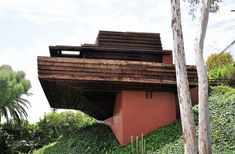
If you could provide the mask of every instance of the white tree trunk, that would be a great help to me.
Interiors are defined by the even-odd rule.
[[[209,115],[208,98],[208,81],[207,70],[203,57],[203,48],[206,32],[209,16],[209,0],[202,0],[201,16],[200,20],[199,29],[195,42],[195,50],[196,62],[198,78],[199,93],[198,91],[199,97],[199,137],[198,141],[199,151],[200,154],[210,154],[212,153],[211,148],[211,144],[210,123]]]
[[[192,105],[191,101],[189,85],[188,81],[186,65],[185,58],[184,48],[183,35],[181,23],[181,21],[180,0],[171,0],[172,23],[173,40],[174,48],[173,52],[174,50],[175,65],[176,71],[177,87],[181,119],[182,124],[183,138],[184,148],[185,154],[196,154],[197,152],[197,148],[195,130],[195,126],[192,109]]]

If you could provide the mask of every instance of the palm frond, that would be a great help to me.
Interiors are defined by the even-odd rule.
[[[19,98],[16,98],[12,100],[7,102],[5,106],[0,108],[0,117],[5,117],[8,122],[11,117],[14,121],[20,122],[21,119],[27,119],[28,115],[26,111],[26,109],[30,109],[28,108],[32,106],[31,105],[30,102],[26,99],[21,97],[17,97]],[[31,95],[30,93],[27,95]]]

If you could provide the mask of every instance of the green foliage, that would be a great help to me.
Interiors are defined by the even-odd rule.
[[[226,78],[229,79],[228,82],[228,84],[234,88],[235,88],[235,62],[234,62],[232,67],[228,73],[227,72]]]
[[[45,145],[54,141],[63,136],[70,136],[75,134],[80,128],[85,126],[93,124],[95,120],[80,112],[64,112],[62,113],[50,113],[44,116],[44,118],[34,125],[30,124],[26,121],[22,120],[19,122],[12,121],[12,120],[0,125],[0,153],[27,153],[36,149],[40,148]]]
[[[225,65],[212,69],[208,72],[208,75],[210,79],[215,79],[213,80],[220,79],[233,79],[232,76],[232,72],[235,73],[233,72],[235,67],[235,62],[230,62],[232,63],[229,63]],[[231,77],[229,77],[230,75],[228,74],[231,74]]]
[[[235,62],[231,54],[227,52],[225,52],[221,54],[211,54],[208,58],[206,63],[209,71],[208,73],[209,79],[213,80],[216,84],[225,85],[229,85],[233,87],[235,87]]]
[[[209,99],[210,103],[209,105],[210,109],[211,125],[212,134],[212,138],[213,144],[218,151],[222,151],[227,149],[230,150],[235,150],[235,89],[227,86],[216,86],[218,87],[213,87],[213,92]]]
[[[63,137],[58,140],[53,146],[46,147],[42,152],[40,149],[40,153],[49,154],[63,154],[67,153],[74,154],[81,153],[94,154],[92,153],[101,154],[108,153],[117,154],[121,153],[126,154],[133,152],[133,146],[130,144],[123,146],[125,147],[120,147],[111,130],[108,126],[101,124],[93,124],[95,125],[88,126],[79,130],[76,135],[68,137]],[[164,153],[168,152],[177,153],[182,153],[183,151],[182,137],[181,125],[179,120],[178,120],[171,125],[158,129],[152,133],[144,137],[146,143],[145,145],[146,153],[151,153],[152,151],[156,151],[159,153]],[[37,150],[35,153],[39,153]]]
[[[55,142],[54,142],[50,144],[43,147],[43,148],[33,151],[33,154],[44,154],[44,152],[46,149],[51,147],[55,145],[57,143]]]
[[[143,138],[146,143],[145,145],[146,153],[150,153],[154,152],[159,153],[172,153],[170,152],[177,153],[182,153],[183,151],[183,147],[182,140],[181,136],[182,136],[181,124],[179,120],[178,120],[172,124],[165,127],[160,128],[156,130]],[[130,154],[131,151],[133,151],[132,148],[132,144],[127,144],[129,145],[125,145],[122,149],[121,147],[116,145],[116,146],[111,148],[108,153],[115,153],[113,154],[123,153]],[[137,150],[138,147],[134,148]]]
[[[84,153],[91,154],[95,153],[98,154],[108,153],[113,154],[129,154],[139,152],[141,147],[140,144],[142,141],[136,142],[135,140],[134,144],[130,144],[120,147],[109,127],[101,124],[95,124],[81,129],[73,136],[66,137],[62,137],[58,140],[52,145],[44,147],[44,148],[34,152],[36,154],[42,153],[47,154]],[[209,99],[210,103],[209,102],[211,121],[212,139],[212,143],[213,153],[219,154],[222,153],[232,154],[234,150],[235,140],[235,128],[234,123],[235,117],[235,89],[227,86],[218,86],[216,87],[212,87],[212,91],[211,95]],[[144,137],[144,149],[145,153],[175,153],[179,154],[184,153],[183,145],[182,140],[182,133],[181,124],[179,120],[178,120],[172,124],[165,127],[160,128],[155,131]],[[195,121],[198,121],[198,109],[196,105],[193,109],[194,113]]]
[[[29,125],[28,121],[23,120],[19,122],[16,122],[11,120],[7,123],[2,124],[0,127],[0,150],[1,148],[0,153],[16,153],[23,152],[25,153],[29,151],[34,148],[35,148],[32,137],[33,129],[33,125]]]
[[[212,91],[212,96],[219,96],[224,95],[229,96],[229,98],[233,97],[231,98],[235,97],[235,89],[231,87],[227,86],[214,86],[216,87],[211,87]]]
[[[3,116],[8,120],[11,118],[18,121],[27,117],[27,112],[24,110],[31,104],[25,99],[21,97],[24,95],[29,95],[28,91],[31,87],[31,84],[29,80],[25,79],[25,75],[26,75],[23,71],[19,71],[15,72],[10,66],[6,65],[2,65],[1,67],[0,65],[0,121]]]
[[[182,0],[188,2],[189,6],[190,10],[189,8],[189,13],[187,14],[191,15],[193,20],[196,18],[196,14],[195,12],[201,7],[200,4],[201,3],[200,0]],[[209,11],[210,13],[214,13],[218,11],[219,9],[219,3],[223,1],[221,0],[211,0],[210,3],[211,3],[209,7]]]
[[[105,153],[105,151],[114,145],[118,145],[118,144],[109,127],[101,124],[93,124],[95,125],[85,127],[85,128],[80,129],[78,133],[76,135],[68,137],[69,138],[61,138],[53,147],[45,149],[44,154],[50,153],[68,153],[72,154],[79,153]]]
[[[89,117],[86,115],[80,112],[65,112],[59,113],[53,112],[55,113],[50,113],[44,116],[44,118],[39,121],[36,125],[35,128],[35,132],[34,136],[37,141],[38,145],[45,145],[56,140],[61,136],[67,136],[75,134],[81,127],[94,123],[94,119]]]
[[[233,62],[233,58],[231,54],[232,53],[226,52],[224,52],[220,54],[215,53],[210,55],[207,59],[206,64],[208,68],[208,71],[210,71],[217,68],[223,67],[225,65],[229,64]]]

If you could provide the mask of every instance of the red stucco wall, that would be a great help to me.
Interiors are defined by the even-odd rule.
[[[147,99],[145,91],[121,91],[117,96],[114,112],[114,116],[113,116],[112,120],[106,120],[106,122],[111,128],[120,144],[123,145],[131,142],[131,136],[135,137],[137,136],[141,137],[141,134],[145,135],[154,130],[160,127],[164,126],[173,122],[176,118],[176,113],[175,94],[170,92],[152,92],[152,98]]]
[[[166,64],[173,64],[172,53],[168,53],[170,54],[164,54],[163,57],[163,63]]]
[[[122,97],[122,93],[118,93],[116,97],[116,100],[114,110],[113,117],[106,119],[104,122],[111,127],[112,130],[118,141],[122,141],[123,139],[123,106]]]

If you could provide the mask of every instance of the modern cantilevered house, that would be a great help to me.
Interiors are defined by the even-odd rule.
[[[79,110],[99,120],[104,120],[104,122],[110,126],[117,139],[121,145],[129,143],[132,137],[141,136],[141,134],[145,135],[158,128],[174,122],[179,115],[179,109],[177,95],[175,66],[172,63],[172,51],[162,49],[160,33],[117,32],[109,31],[99,31],[95,44],[84,44],[80,46],[50,46],[50,57],[38,56],[38,76],[45,94],[51,107],[56,108]],[[197,76],[195,66],[187,66],[190,87],[193,104],[197,103]],[[70,54],[66,53],[70,50]]]

